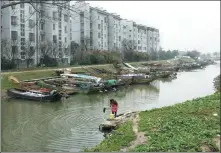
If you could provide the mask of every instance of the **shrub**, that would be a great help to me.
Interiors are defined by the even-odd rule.
[[[2,57],[1,60],[1,69],[3,70],[7,70],[16,68],[16,64],[11,60],[5,59],[7,58]]]

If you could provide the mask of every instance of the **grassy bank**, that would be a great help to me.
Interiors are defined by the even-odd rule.
[[[2,76],[1,85],[1,89],[6,90],[4,89],[15,87],[15,84],[13,84],[8,81],[8,77],[11,75],[15,77],[19,80],[22,81],[22,80],[39,79],[37,78],[51,77],[56,76],[55,70],[53,69],[50,69],[46,70],[35,70],[22,72],[10,73],[3,73]],[[91,72],[89,73],[95,74],[96,72],[91,68],[99,68],[111,71],[115,71],[113,65],[99,65],[94,66],[90,66],[74,67],[71,68],[72,72],[87,72],[85,73]]]
[[[141,145],[135,146],[137,147],[131,151],[140,152],[181,152],[187,152],[210,151],[218,151],[218,148],[216,144],[218,140],[217,135],[220,134],[220,93],[217,92],[212,95],[208,96],[187,101],[176,105],[148,111],[144,111],[139,114],[140,118],[139,127],[139,132],[145,132],[146,136],[148,139],[147,143]],[[132,135],[131,131],[132,131],[131,127],[122,127],[117,132],[123,131],[122,135],[110,137],[109,139],[105,140],[98,145],[93,149],[88,151],[118,151],[125,146],[129,145],[130,141],[125,141],[127,137]],[[114,145],[117,145],[117,147],[109,147]]]
[[[117,131],[113,133],[111,137],[108,138],[103,141],[97,146],[95,148],[88,150],[90,149],[86,149],[83,151],[88,152],[105,152],[118,151],[122,148],[120,147],[127,147],[131,141],[133,141],[136,137],[134,133],[133,134],[132,125],[132,121],[129,121],[125,123],[121,125],[121,126]]]

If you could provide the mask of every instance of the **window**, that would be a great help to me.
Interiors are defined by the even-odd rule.
[[[34,33],[29,33],[29,41],[33,42],[34,40]]]
[[[41,41],[45,41],[45,35],[43,34],[41,34]]]
[[[121,41],[121,36],[119,36],[119,41]]]
[[[24,3],[21,3],[20,6],[20,8],[24,8]]]
[[[17,17],[15,16],[11,16],[11,25],[17,25]]]
[[[44,30],[44,23],[40,23],[41,25],[40,24],[41,30]]]
[[[18,53],[18,47],[16,46],[12,46],[12,52],[16,54]]]
[[[25,44],[25,38],[21,38],[21,46],[24,46]]]
[[[138,44],[140,44],[140,40],[138,40]]]
[[[43,10],[40,10],[40,17],[43,18],[45,13]]]
[[[67,38],[65,36],[65,43],[67,43]]]
[[[16,5],[12,5],[11,8],[14,9],[16,8]]]
[[[100,29],[100,24],[98,24],[98,29]]]
[[[11,39],[13,40],[17,40],[18,38],[18,32],[16,31],[11,31]]]
[[[61,50],[62,43],[63,42],[59,41],[59,49]]]
[[[22,50],[20,51],[22,51],[26,50],[25,49],[24,45],[23,47],[22,45],[20,49]]]
[[[67,26],[65,26],[65,33],[67,33]]]
[[[21,24],[21,36],[25,36],[25,25],[23,24]]]
[[[132,32],[132,30],[129,30],[129,32]]]
[[[56,18],[56,12],[53,12],[53,20],[56,20],[57,16]]]
[[[131,35],[129,35],[129,38],[131,38]]]
[[[26,54],[23,50],[20,54],[21,58],[22,59],[26,59]]]
[[[61,28],[61,22],[59,22],[59,28]]]
[[[65,14],[64,17],[64,21],[67,22],[68,22],[68,15]]]
[[[100,17],[98,14],[98,19],[99,21]]]
[[[55,24],[53,24],[53,30],[55,30]]]
[[[29,27],[32,28],[34,27],[34,21],[31,19],[29,19]]]
[[[107,23],[107,17],[104,18],[105,23]]]
[[[32,8],[33,7],[29,6],[29,13],[32,14],[33,12]]]
[[[106,48],[107,44],[105,41],[105,46]]]
[[[53,43],[57,43],[57,39],[56,35],[53,35]]]
[[[98,33],[98,38],[100,38],[100,33]]]

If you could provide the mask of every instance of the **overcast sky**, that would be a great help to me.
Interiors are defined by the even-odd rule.
[[[109,12],[119,14],[123,18],[135,21],[139,24],[156,27],[160,30],[160,43],[161,47],[167,50],[167,49],[190,50],[195,49],[203,53],[220,51],[220,1],[87,1],[93,6],[102,7]]]

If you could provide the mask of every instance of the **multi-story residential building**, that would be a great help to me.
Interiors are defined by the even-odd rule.
[[[109,13],[105,10],[101,8],[93,7],[84,1],[80,1],[75,3],[72,7],[76,11],[72,13],[71,22],[71,36],[72,40],[79,44],[85,44],[85,36],[90,43],[91,49],[100,50],[107,50],[111,51],[116,50],[122,50],[122,40],[128,40],[128,42],[133,42],[134,51],[135,50],[142,52],[149,52],[152,50],[159,50],[159,30],[142,25],[137,24],[133,21],[123,19],[118,15],[114,13]]]
[[[36,15],[33,8],[30,4],[26,4],[22,3],[19,5],[14,5],[10,7],[5,8],[1,10],[1,14],[2,18],[1,23],[2,23],[1,28],[2,33],[1,37],[3,41],[4,39],[6,43],[10,44],[6,47],[11,47],[11,52],[15,53],[15,57],[14,58],[18,61],[19,61],[20,65],[25,65],[25,59],[29,58],[27,54],[26,53],[27,50],[34,50],[36,46],[36,27],[35,29],[36,23]],[[33,59],[32,65],[37,64],[36,61],[36,51],[32,57],[29,57]]]
[[[54,5],[41,3],[41,4],[38,3],[34,4],[35,8],[31,5],[27,3],[23,3],[5,8],[1,10],[2,21],[1,19],[2,25],[1,29],[2,33],[2,40],[6,40],[12,44],[12,51],[17,53],[16,57],[19,62],[20,67],[25,66],[25,62],[29,55],[26,50],[35,50],[33,56],[31,57],[33,61],[31,65],[36,65],[39,63],[41,56],[41,43],[49,44],[50,41],[55,50],[55,52],[48,54],[54,58],[61,59],[67,63],[70,63],[70,31],[69,33],[70,25],[70,15],[69,10],[62,6],[62,8]],[[36,13],[35,9],[39,9],[40,13]],[[69,3],[65,3],[66,7],[70,5]]]
[[[70,10],[65,8],[66,7],[68,8],[70,5],[70,3],[67,3],[61,7],[54,5],[47,4],[43,4],[39,5],[41,12],[38,18],[40,22],[39,23],[39,30],[38,34],[40,43],[39,44],[42,42],[51,42],[53,46],[54,51],[52,53],[53,58],[62,59],[63,59],[64,62],[69,63],[70,63],[70,30],[69,32],[70,26]],[[53,1],[52,0],[53,4],[60,3],[63,1]],[[39,47],[40,49],[40,53],[41,51],[41,47]]]
[[[108,50],[112,51],[119,50],[120,50],[122,45],[121,40],[122,42],[121,33],[121,28],[122,30],[121,24],[121,20],[122,20],[120,16],[114,13],[108,15],[108,27],[107,25],[108,29]]]
[[[158,51],[160,47],[159,43],[160,41],[159,30],[154,28],[148,27],[147,28],[147,45],[148,43],[147,48],[149,51]]]
[[[106,11],[99,8],[94,7],[90,7],[88,3],[84,2],[76,2],[71,8],[75,10],[75,12],[72,12],[71,21],[71,31],[72,39],[70,40],[74,41],[79,44],[83,47],[88,47],[84,49],[90,49],[88,48],[95,50],[108,50],[108,15],[109,15]]]

